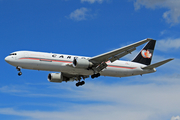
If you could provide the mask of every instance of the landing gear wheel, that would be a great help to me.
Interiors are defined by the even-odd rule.
[[[76,83],[76,85],[78,88],[81,84],[81,86],[85,84],[85,82],[83,81]]]
[[[100,76],[100,73],[96,73],[98,74],[93,74],[91,77],[92,79],[97,78]]]
[[[22,72],[19,72],[18,75],[21,76],[22,74]]]
[[[94,79],[95,77],[95,75],[91,75],[91,78]]]
[[[77,85],[76,86],[78,87],[79,86],[79,82],[75,84]]]
[[[99,73],[96,74],[98,78],[100,75],[100,73]]]
[[[83,81],[82,80],[81,85],[84,85],[86,83]]]

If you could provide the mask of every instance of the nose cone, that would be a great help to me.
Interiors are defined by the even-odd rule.
[[[6,62],[11,65],[16,66],[17,66],[16,63],[15,58],[11,56],[7,56],[5,59]]]
[[[10,59],[8,55],[5,59],[5,60],[8,64],[10,61]]]

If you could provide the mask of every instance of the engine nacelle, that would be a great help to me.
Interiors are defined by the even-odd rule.
[[[82,68],[88,68],[93,66],[93,63],[86,59],[81,59],[77,58],[73,60],[73,67]]]
[[[48,81],[51,82],[57,82],[61,83],[64,79],[63,75],[61,74],[63,73],[50,73],[48,76]]]

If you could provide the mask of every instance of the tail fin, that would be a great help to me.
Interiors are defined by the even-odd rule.
[[[150,41],[146,44],[146,45],[139,53],[135,58],[135,59],[131,61],[134,62],[135,62],[147,65],[150,65],[151,63],[152,58],[155,46],[156,40],[152,40]]]

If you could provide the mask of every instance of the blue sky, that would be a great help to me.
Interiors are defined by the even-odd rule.
[[[97,120],[102,119],[107,120],[112,119],[117,120],[121,119],[130,120],[179,120],[180,110],[180,58],[179,52],[180,48],[180,0],[86,0],[0,0],[0,35],[1,63],[0,102],[0,118],[8,120],[47,120],[51,119],[70,120]],[[123,78],[103,77],[92,80],[88,78],[85,85],[77,88],[75,82],[61,83],[62,84],[51,83],[47,81],[47,75],[51,72],[45,71],[22,70],[23,74],[20,78],[15,68],[6,63],[4,59],[7,55],[14,51],[21,50],[27,50],[48,52],[88,56],[94,56],[136,42],[146,38],[152,38],[157,40],[156,50],[154,51],[153,63],[169,58],[175,58],[175,60],[157,69],[156,73],[146,75]],[[131,60],[143,46],[139,46],[137,51],[121,59],[123,60]]]

